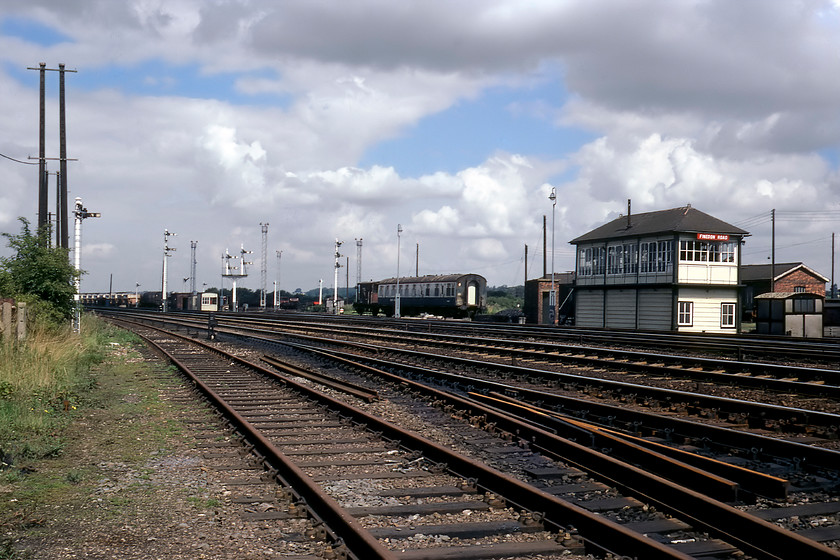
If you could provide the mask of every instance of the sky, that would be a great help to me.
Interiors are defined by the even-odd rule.
[[[775,262],[802,262],[830,279],[832,272],[832,233],[840,230],[840,7],[833,1],[699,0],[71,0],[0,0],[0,155],[0,232],[20,233],[19,216],[37,224],[37,178],[39,74],[28,67],[66,67],[67,146],[69,198],[102,215],[82,222],[82,292],[160,290],[165,229],[178,235],[169,238],[168,290],[186,291],[191,272],[191,242],[196,242],[196,288],[220,286],[223,254],[249,250],[247,274],[237,285],[259,290],[265,266],[267,290],[334,286],[335,240],[342,240],[338,286],[356,283],[361,239],[361,281],[419,274],[478,273],[492,286],[516,285],[543,274],[543,223],[547,230],[546,270],[574,270],[574,247],[567,242],[625,213],[630,199],[633,214],[689,205],[750,232],[742,251],[745,265],[771,262],[771,211],[775,209]],[[58,72],[47,72],[46,157],[59,156]],[[268,224],[263,265],[261,224]]]

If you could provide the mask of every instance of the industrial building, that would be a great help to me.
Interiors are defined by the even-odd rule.
[[[741,266],[742,302],[745,318],[752,315],[756,306],[754,298],[759,295],[774,292],[807,293],[818,295],[824,298],[826,294],[826,284],[830,279],[799,262],[781,263],[746,265]]]

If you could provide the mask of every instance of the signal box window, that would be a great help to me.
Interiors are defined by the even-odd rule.
[[[721,303],[721,327],[726,328],[735,328],[735,303]]]
[[[681,301],[678,304],[678,326],[693,326],[693,302]]]

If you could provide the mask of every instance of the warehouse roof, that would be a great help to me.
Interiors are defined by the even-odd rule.
[[[667,233],[710,233],[747,236],[748,232],[725,222],[687,205],[687,206],[665,210],[622,216],[570,241],[573,244],[629,237]]]

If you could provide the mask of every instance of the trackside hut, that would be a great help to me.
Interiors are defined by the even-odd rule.
[[[571,241],[576,247],[575,316],[577,326],[688,332],[736,333],[740,330],[739,273],[741,240],[750,233],[689,206],[624,216],[599,227]]]

